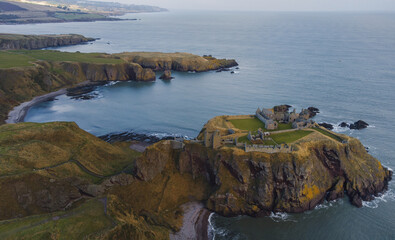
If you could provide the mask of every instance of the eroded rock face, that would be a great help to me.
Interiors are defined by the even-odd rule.
[[[147,181],[156,177],[166,165],[175,163],[177,170],[183,174],[190,173],[194,178],[203,177],[210,183],[213,189],[207,202],[207,208],[225,216],[244,214],[255,216],[267,215],[271,212],[301,212],[312,209],[324,200],[333,200],[348,195],[352,203],[358,207],[362,207],[362,200],[372,200],[373,196],[385,190],[393,172],[385,168],[374,158],[367,153],[359,141],[352,138],[346,145],[329,140],[322,140],[300,146],[303,150],[290,153],[267,154],[263,153],[246,153],[242,150],[230,149],[212,150],[197,144],[186,144],[184,149],[178,152],[169,148],[164,148],[163,142],[154,145],[154,150],[149,149],[145,152],[143,160],[137,163],[137,170],[139,178]],[[154,170],[148,170],[154,166]]]

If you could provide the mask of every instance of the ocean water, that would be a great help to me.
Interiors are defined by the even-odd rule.
[[[164,135],[170,134],[195,137],[207,120],[217,115],[254,113],[257,107],[268,107],[280,104],[290,104],[299,110],[303,107],[314,106],[322,110],[315,120],[338,124],[343,121],[352,122],[361,119],[369,123],[370,127],[360,131],[335,128],[340,132],[359,138],[372,154],[386,166],[395,169],[395,13],[282,13],[260,12],[204,12],[193,11],[147,14],[131,14],[124,17],[141,19],[135,21],[22,25],[18,26],[0,26],[0,32],[33,34],[54,33],[78,33],[102,39],[90,44],[57,48],[62,51],[103,52],[111,53],[129,51],[189,52],[201,55],[208,54],[222,58],[235,58],[241,66],[234,75],[228,72],[186,73],[173,73],[175,79],[168,81],[159,80],[150,83],[130,82],[120,82],[97,87],[92,100],[76,100],[64,95],[57,97],[55,101],[46,102],[33,107],[26,117],[26,121],[42,122],[51,121],[75,121],[84,129],[96,135],[101,135],[113,132],[133,131],[141,133]],[[301,214],[276,213],[269,217],[257,218],[244,217],[224,218],[214,214],[210,218],[214,239],[395,239],[395,181],[391,181],[388,192],[359,209],[350,205],[347,198],[335,202],[323,203],[314,210]]]

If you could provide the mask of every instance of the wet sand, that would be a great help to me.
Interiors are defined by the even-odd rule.
[[[179,232],[170,234],[170,240],[208,240],[208,220],[210,213],[207,209],[205,209],[203,204],[198,202],[190,202],[182,205],[184,212],[183,221],[183,225]]]

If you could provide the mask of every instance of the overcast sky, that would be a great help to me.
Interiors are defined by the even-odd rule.
[[[395,0],[104,0],[107,1],[115,1],[125,3],[134,4],[153,5],[171,9],[197,9],[224,10],[246,10],[281,11],[395,11]]]

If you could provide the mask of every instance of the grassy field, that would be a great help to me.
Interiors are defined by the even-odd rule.
[[[288,144],[296,141],[297,140],[310,134],[313,131],[297,130],[295,131],[287,132],[276,134],[274,134],[270,136],[276,143],[280,144],[284,143]]]
[[[264,123],[257,118],[255,117],[256,118],[246,119],[235,119],[229,120],[235,127],[241,130],[253,131],[257,131],[259,127],[260,128],[265,129],[264,127],[265,127]]]
[[[37,60],[29,56],[22,54],[17,54],[13,52],[5,51],[0,51],[0,68],[22,67],[30,66],[34,65],[30,62]]]
[[[77,52],[73,53],[48,50],[17,50],[11,52],[15,53],[22,54],[31,58],[39,60],[50,61],[70,61],[75,62],[96,63],[104,63],[111,64],[124,63],[124,60],[111,57],[102,53],[83,53]]]
[[[337,141],[342,142],[343,140],[342,138],[330,132],[320,128],[315,128],[313,129],[327,136],[332,138],[333,139]]]
[[[112,226],[112,222],[109,217],[105,215],[103,205],[100,201],[93,199],[72,210],[68,211],[29,217],[8,221],[4,221],[0,222],[0,239],[83,239],[89,236],[93,236],[97,233],[111,227]]]
[[[286,123],[280,123],[278,124],[278,128],[274,130],[267,130],[265,127],[264,123],[257,118],[255,117],[256,118],[246,119],[235,119],[229,120],[235,127],[241,130],[245,130],[255,132],[260,128],[264,131],[274,131],[283,130],[292,129],[292,123],[284,124]]]
[[[54,51],[48,50],[12,50],[8,51],[0,51],[0,68],[24,67],[29,66],[33,66],[32,62],[39,60],[50,61],[59,61],[82,62],[86,63],[109,64],[116,64],[125,63],[125,61],[121,59],[109,56],[102,53],[84,53],[74,52],[76,53]]]
[[[274,131],[279,130],[283,130],[292,129],[292,123],[278,123],[278,128]],[[269,130],[272,131],[274,130]]]

